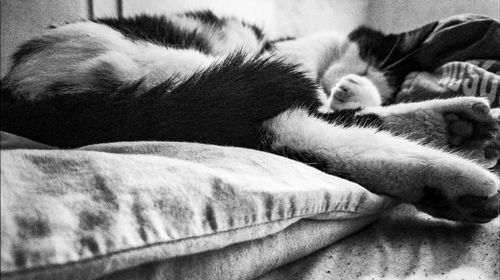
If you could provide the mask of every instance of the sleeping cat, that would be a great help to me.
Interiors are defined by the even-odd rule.
[[[371,50],[364,40],[385,40],[384,35],[365,28],[357,29],[345,40],[328,34],[272,44],[258,27],[233,18],[216,17],[212,12],[202,11],[169,16],[143,16],[119,19],[100,19],[63,25],[23,44],[14,55],[11,70],[2,81],[1,129],[48,144],[66,148],[106,142],[151,140],[164,141],[186,141],[257,149],[281,155],[309,164],[325,172],[357,182],[372,191],[412,203],[430,214],[459,221],[486,222],[498,216],[499,178],[478,164],[430,145],[447,146],[451,136],[444,116],[452,113],[482,129],[494,130],[494,120],[489,111],[489,105],[484,99],[468,97],[356,109],[344,109],[362,106],[366,100],[351,100],[350,92],[365,94],[360,88],[376,88],[380,98],[367,101],[371,104],[384,103],[391,99],[394,88],[386,75],[378,69],[376,61],[382,59],[385,48]],[[474,141],[482,143],[489,140],[484,134],[473,134]],[[461,148],[467,149],[465,138]]]
[[[335,110],[354,109],[378,106],[392,99],[397,88],[391,80],[391,73],[385,73],[374,67],[369,60],[360,56],[359,44],[349,38],[345,38],[334,33],[321,33],[310,36],[291,40],[279,40],[273,44],[271,54],[283,57],[293,63],[299,63],[304,71],[321,86],[319,94],[324,100],[325,106],[322,111]],[[350,34],[362,33],[365,28],[359,28]]]

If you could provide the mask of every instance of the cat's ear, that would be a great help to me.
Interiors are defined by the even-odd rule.
[[[365,26],[360,26],[352,31],[348,36],[349,41],[358,45],[360,53],[360,57],[364,60],[368,62],[372,65],[378,68],[382,68],[384,63],[387,58],[391,53],[391,51],[397,42],[397,36],[393,34],[385,34],[378,30]]]

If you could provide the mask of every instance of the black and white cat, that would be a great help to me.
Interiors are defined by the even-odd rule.
[[[321,33],[310,36],[291,40],[276,41],[272,46],[271,54],[283,57],[292,63],[298,63],[311,79],[315,80],[320,86],[318,94],[324,105],[321,109],[322,113],[341,110],[381,106],[382,102],[387,102],[395,93],[396,88],[388,80],[385,74],[380,71],[360,56],[359,45],[355,42],[334,33]]]
[[[75,147],[102,142],[152,140],[185,141],[237,146],[267,151],[305,162],[326,172],[352,180],[377,193],[386,194],[413,204],[434,215],[460,221],[487,222],[497,216],[500,181],[496,176],[477,163],[433,146],[447,146],[450,136],[445,116],[452,114],[474,125],[477,131],[493,131],[495,121],[489,112],[489,104],[484,99],[467,97],[381,107],[377,105],[389,101],[395,89],[386,75],[378,70],[375,61],[383,56],[384,49],[369,51],[365,40],[384,40],[384,35],[365,28],[358,29],[345,40],[330,34],[274,43],[267,41],[262,31],[257,27],[232,18],[217,17],[210,12],[204,11],[170,16],[142,16],[120,19],[100,19],[69,24],[49,30],[46,34],[23,44],[14,55],[12,69],[2,81],[1,129],[58,147]],[[483,133],[475,133],[473,137],[477,148],[490,137]],[[363,97],[371,89],[379,98]],[[468,145],[464,139],[462,147],[467,151]],[[376,54],[367,60],[366,53]]]

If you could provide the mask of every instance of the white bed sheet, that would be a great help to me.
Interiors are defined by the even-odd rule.
[[[376,222],[361,231],[312,254],[261,276],[257,280],[299,279],[303,280],[344,279],[462,279],[470,280],[483,279],[500,279],[500,219],[498,218],[486,224],[480,225],[466,225],[433,218],[416,210],[412,205],[400,205]]]

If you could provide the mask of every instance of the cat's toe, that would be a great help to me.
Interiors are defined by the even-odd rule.
[[[458,98],[449,99],[446,103],[442,108],[444,114],[454,113],[459,115],[463,118],[481,122],[484,121],[489,121],[494,118],[494,114],[490,113],[491,109],[489,103],[486,99],[475,97],[456,97]]]
[[[490,105],[482,102],[479,102],[472,105],[472,109],[475,113],[476,114],[482,117],[482,118],[487,117],[488,114],[490,110]]]
[[[431,167],[431,171],[428,175],[426,185],[422,190],[421,194],[414,203],[420,209],[434,216],[462,222],[483,223],[487,222],[498,216],[500,197],[500,180],[496,175],[476,164],[472,162],[459,160],[454,163],[442,163],[438,169]]]
[[[495,114],[497,110],[491,110],[486,100],[478,98],[466,98],[462,100],[462,104],[456,104],[455,109],[443,114],[448,130],[448,143],[450,146],[466,152],[468,155],[489,166],[493,166],[500,155],[500,122]]]
[[[332,94],[334,98],[335,99],[341,102],[345,102],[349,101],[352,96],[352,92],[347,87],[343,86],[337,86],[339,87],[335,87],[333,91],[332,89]]]
[[[476,222],[485,223],[483,222],[488,222],[497,217],[500,213],[500,192],[484,201],[476,207],[475,211],[471,212],[470,215],[472,219]]]
[[[497,217],[499,214],[500,192],[490,197],[485,196],[465,195],[458,198],[457,200],[447,199],[445,195],[437,189],[433,188],[427,188],[421,200],[415,204],[418,207],[422,210],[434,216],[448,219],[458,221],[476,223],[486,223]]]
[[[488,199],[488,197],[486,196],[466,195],[459,197],[457,200],[458,205],[465,207],[477,207],[483,205]]]
[[[484,157],[488,160],[494,159],[498,159],[500,156],[500,137],[497,137],[496,139],[489,144],[484,148]]]

